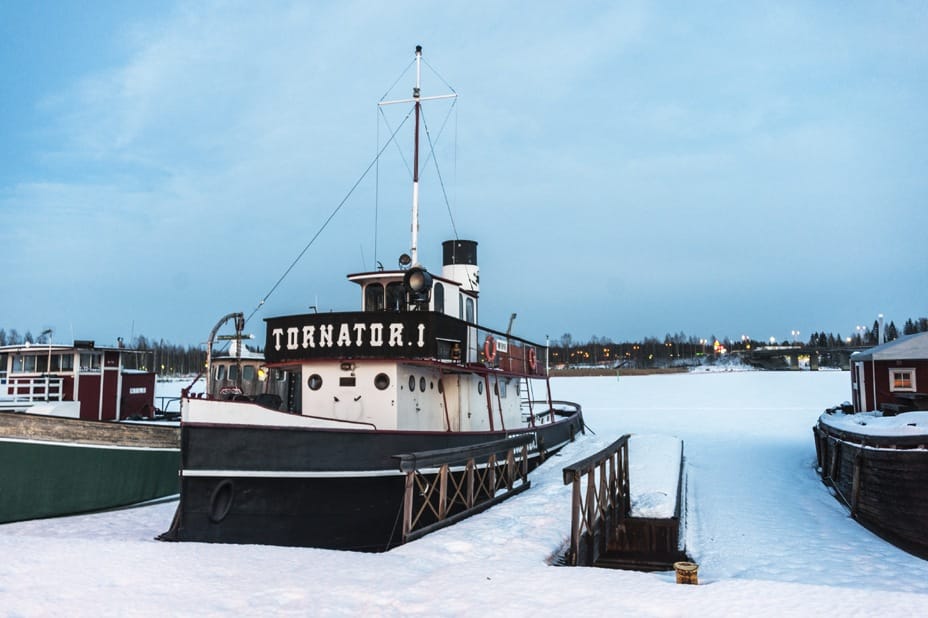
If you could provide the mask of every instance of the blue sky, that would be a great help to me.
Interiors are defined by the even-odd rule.
[[[440,243],[454,234],[479,241],[482,324],[503,329],[510,313],[518,312],[514,332],[531,339],[554,337],[632,339],[682,331],[697,337],[787,338],[792,330],[852,333],[857,324],[871,325],[879,312],[898,322],[928,314],[925,232],[928,228],[928,4],[912,2],[874,3],[221,2],[159,3],[4,2],[0,15],[0,327],[108,342],[141,334],[180,343],[202,342],[217,319],[232,310],[251,312],[358,179],[387,133],[375,106],[422,45],[428,66],[422,75],[425,94],[446,91],[442,78],[461,94],[439,139],[448,106],[426,109],[449,205],[431,165],[423,172],[420,258],[434,271],[440,269]],[[367,177],[256,317],[251,331],[264,333],[258,318],[295,312],[356,309],[360,293],[343,276],[394,262],[409,246],[410,173],[392,146],[374,175]],[[391,93],[406,97],[412,84],[409,74]],[[405,110],[391,110],[394,128]]]

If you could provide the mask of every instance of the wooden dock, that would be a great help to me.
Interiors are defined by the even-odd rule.
[[[663,466],[663,492],[668,500],[658,510],[642,506],[653,487],[644,481],[633,489],[630,471],[636,469],[629,462],[629,440],[635,436],[625,435],[592,456],[563,468],[564,482],[573,486],[571,538],[561,562],[571,566],[590,566],[647,571],[672,570],[675,562],[688,561],[683,542],[685,527],[685,479],[682,441],[671,439],[665,444],[666,456],[649,457],[647,466]]]

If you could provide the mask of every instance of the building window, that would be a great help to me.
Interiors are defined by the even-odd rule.
[[[890,369],[890,392],[912,392],[916,391],[916,385],[915,370],[912,368],[904,369]]]
[[[51,355],[51,366],[49,370],[53,372],[64,372],[73,371],[73,363],[74,359],[72,354],[68,353],[64,354]]]
[[[101,354],[97,353],[80,353],[80,370],[83,372],[99,372],[101,369]]]

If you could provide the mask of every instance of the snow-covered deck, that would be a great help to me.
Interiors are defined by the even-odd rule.
[[[822,414],[820,421],[827,426],[838,430],[871,437],[901,437],[928,436],[928,411],[914,411],[902,413],[894,416],[884,416],[879,412],[865,412],[854,414],[845,414],[837,412],[832,414]]]

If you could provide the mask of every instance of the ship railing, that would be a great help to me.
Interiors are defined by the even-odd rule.
[[[572,485],[571,528],[570,542],[565,559],[569,566],[593,564],[606,550],[614,534],[618,523],[630,515],[630,497],[628,463],[628,433],[602,450],[563,469],[564,485]]]
[[[545,400],[527,399],[521,402],[522,416],[523,423],[539,424],[555,422],[560,417],[568,417],[582,411],[581,405],[577,403],[563,400]]]
[[[64,401],[64,379],[60,377],[46,376],[24,378],[12,377],[6,378],[3,384],[3,391],[6,395],[5,399],[20,403],[59,401]]]
[[[528,488],[528,447],[535,439],[533,432],[519,436],[462,447],[397,455],[400,471],[406,475],[403,505],[402,542],[411,541],[482,511]]]
[[[471,364],[478,363],[491,368],[541,378],[546,377],[545,347],[507,333],[472,324],[470,324],[468,330],[468,357],[466,361]]]

